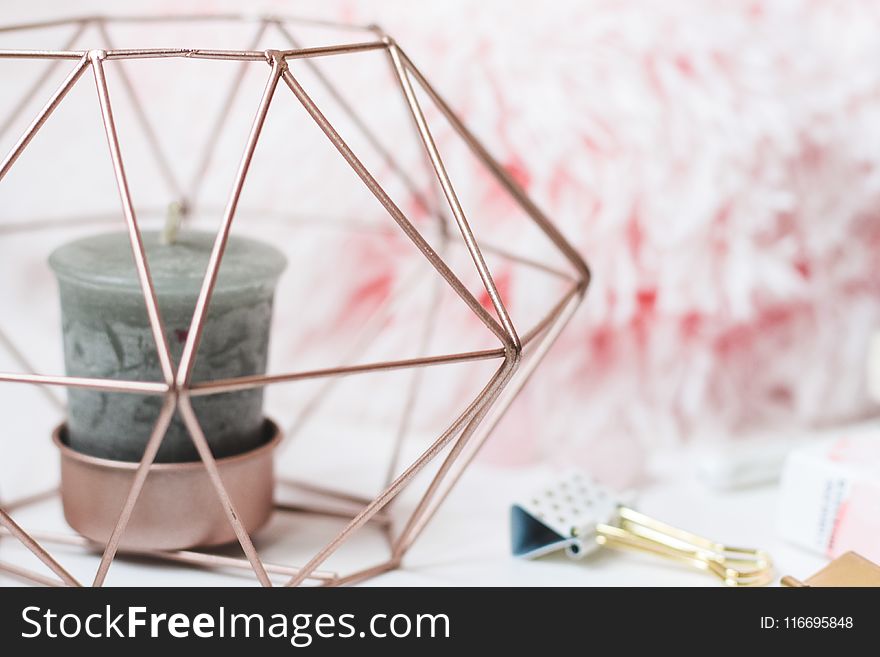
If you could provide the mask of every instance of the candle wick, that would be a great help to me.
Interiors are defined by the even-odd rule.
[[[167,245],[174,244],[177,240],[184,213],[183,205],[176,201],[169,204],[165,223],[160,238],[161,243]]]

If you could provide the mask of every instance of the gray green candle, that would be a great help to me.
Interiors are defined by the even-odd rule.
[[[59,282],[66,374],[122,380],[163,381],[161,370],[127,234],[118,232],[84,238],[65,244],[50,255],[50,264]],[[234,235],[229,239],[215,286],[193,372],[193,383],[265,373],[275,285],[286,264],[284,256],[271,245]],[[122,461],[139,461],[159,413],[162,398],[157,396],[72,389],[68,391],[68,438],[71,448],[86,454]],[[215,236],[212,232],[182,231],[171,245],[164,243],[158,232],[143,232],[143,239],[171,354],[176,364],[180,359]],[[251,450],[263,442],[262,388],[193,398],[193,406],[215,457],[220,458]],[[198,455],[180,416],[175,416],[157,456],[157,462],[197,461]]]

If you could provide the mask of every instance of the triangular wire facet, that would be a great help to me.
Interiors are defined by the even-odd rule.
[[[242,160],[242,165],[236,178],[221,230],[215,245],[215,252],[209,262],[177,372],[172,375],[186,387],[192,374],[194,359],[217,274],[223,255],[229,230],[234,216],[236,204],[246,177],[248,165],[259,137],[260,130],[277,84],[280,71],[276,64],[267,84]],[[272,585],[248,534],[244,529],[237,513],[220,477],[215,460],[188,396],[185,392],[177,403],[179,411],[207,471],[213,487],[243,550],[251,563],[257,577],[264,586]],[[171,416],[169,401],[164,408],[139,467],[139,476],[133,484],[114,533],[116,544],[124,532],[126,522],[139,497],[140,490],[149,468],[163,439]],[[111,542],[106,550],[96,577],[96,583],[102,583],[117,547]],[[130,200],[120,184],[124,204],[131,222],[136,227]],[[170,353],[165,342],[166,353],[170,361]],[[99,78],[99,94],[102,90],[102,84]],[[118,168],[119,158],[114,158]],[[145,294],[149,305],[149,294]],[[160,333],[165,334],[163,326]],[[103,91],[106,97],[105,83]],[[109,112],[105,109],[105,118]]]
[[[108,76],[115,75],[114,82],[121,92],[116,104],[126,110],[119,119],[127,119],[130,125],[119,128],[130,136],[136,136],[144,142],[144,157],[153,163],[153,169],[143,173],[162,181],[163,187],[152,194],[179,205],[187,215],[195,208],[207,206],[219,212],[225,197],[213,204],[205,202],[204,194],[216,191],[223,176],[223,185],[228,186],[227,176],[232,174],[222,166],[225,162],[235,163],[231,148],[239,148],[238,144],[226,143],[230,122],[242,113],[252,111],[239,102],[244,84],[257,73],[262,76],[261,61],[231,61],[220,67],[210,61],[193,59],[184,63],[167,60],[132,60],[116,60],[108,70]],[[253,50],[262,40],[267,28],[266,21],[258,21],[245,40],[244,49]],[[100,25],[104,42],[113,45],[117,43],[120,26],[109,20]],[[162,75],[163,69],[175,67],[176,76]],[[190,102],[192,90],[198,88],[199,102]]]
[[[585,279],[589,279],[589,270],[582,257],[529,197],[520,184],[506,167],[500,164],[466,125],[459,118],[448,104],[401,49],[395,45],[392,50],[399,54],[401,65],[400,69],[413,86],[418,88],[456,132],[473,154],[485,168],[486,172],[493,177],[525,214],[556,247],[559,254],[566,258],[571,267]],[[419,103],[424,107],[424,102]]]
[[[474,431],[496,397],[508,382],[515,365],[506,361],[495,373],[480,393],[444,432],[400,475],[350,522],[343,533],[349,534],[363,527],[371,517],[380,511],[408,485],[412,480],[428,463],[437,458],[446,446],[456,439],[460,442],[467,437],[458,434],[463,431]],[[302,583],[314,569],[318,568],[339,546],[338,542],[332,541],[322,549],[288,582],[288,586],[296,586]],[[456,455],[447,455],[447,461],[454,461]],[[411,523],[417,522],[418,518],[415,514],[411,519]],[[438,473],[435,479],[441,479],[443,473]],[[429,486],[428,495],[432,492]],[[408,522],[407,529],[411,526]]]
[[[504,343],[506,338],[503,328],[486,311],[479,302],[455,274],[438,255],[398,206],[387,194],[370,171],[366,169],[361,161],[331,124],[290,71],[286,71],[283,76],[283,80],[327,137],[370,191],[383,206],[391,217],[474,314],[478,316],[486,326],[491,331]]]
[[[427,154],[439,180],[452,214],[461,233],[468,251],[478,272],[483,285],[497,317],[503,327],[511,345],[518,345],[518,336],[476,239],[459,201],[421,107],[415,95],[409,78],[396,45],[390,44],[389,54],[418,129]]]
[[[0,165],[0,185],[11,191],[10,185],[22,185],[23,177],[31,181],[35,175],[42,185],[49,173],[46,169],[64,162],[64,156],[46,159],[46,148],[55,145],[54,141],[60,137],[55,128],[57,109],[66,107],[69,92],[76,89],[78,103],[86,99],[79,92],[89,95],[87,101],[93,103],[94,95],[87,94],[88,84],[79,79],[89,70],[90,62],[84,57],[73,69],[33,120],[29,129],[21,136]],[[112,216],[103,217],[99,214],[87,217],[82,221],[50,218],[43,220],[38,216],[22,221],[0,223],[0,234],[6,240],[33,240],[42,245],[43,232],[49,228],[57,230],[68,227],[74,230],[92,224],[119,225],[120,218],[117,210]],[[4,332],[20,353],[19,363],[23,366],[32,366],[39,363],[39,359],[30,358],[27,350],[14,343],[14,336],[21,332],[22,325],[13,329],[6,327]],[[93,137],[102,141],[91,145],[103,156],[107,152],[105,136],[96,132]],[[52,373],[49,377],[62,386],[69,378],[65,375]],[[108,203],[118,203],[118,193],[107,188]],[[84,379],[100,377],[98,373],[84,371],[75,373]],[[9,321],[21,322],[26,316],[9,316]],[[35,169],[33,159],[38,156],[40,166]],[[47,338],[57,342],[57,336],[54,332]],[[93,185],[95,176],[84,178]],[[5,179],[7,173],[11,173],[15,178]],[[40,326],[50,330],[43,321]],[[132,272],[136,263],[132,259]],[[77,189],[71,189],[68,193],[74,193]],[[5,280],[17,280],[14,276]],[[114,388],[111,382],[107,387]]]
[[[362,180],[358,180],[352,177],[356,174],[340,155],[334,151],[330,155],[334,163],[338,163],[338,165],[346,176],[348,176],[347,181],[352,187],[353,191],[359,191],[364,194],[365,201],[376,204],[376,199],[372,197],[370,188],[362,184]],[[244,228],[249,228],[251,233],[255,233],[255,227],[260,227],[253,222],[260,210],[251,210],[252,204],[250,206],[246,201],[253,196],[254,192],[251,188],[250,180],[243,190],[249,197],[241,202],[241,208],[237,208],[241,213],[241,210],[249,210],[247,217],[243,217],[235,220],[234,224],[229,223],[230,226],[240,226]],[[297,380],[302,375],[308,373],[309,367],[303,371],[297,372],[273,374],[270,380],[263,380],[259,381],[254,380],[242,381],[242,385],[252,388],[263,383],[279,383],[288,380]],[[312,118],[305,114],[306,126],[306,130],[317,134],[318,146],[333,150],[334,144],[321,131],[321,124],[315,125]],[[436,276],[436,270],[431,266],[438,262],[440,267],[443,267],[442,254],[437,254],[429,245],[425,245],[431,256],[421,261],[427,263],[427,269],[432,275]],[[466,292],[464,293],[470,297],[471,305],[464,305],[463,309],[477,307],[482,316],[488,317],[487,313],[474,298]],[[278,113],[282,107],[279,104],[283,97],[278,97],[272,104],[272,112],[271,116],[279,117]],[[303,175],[307,174],[309,170],[307,162],[306,166],[301,169],[291,170],[291,175]],[[450,350],[442,350],[436,357],[442,359],[447,357],[454,358],[455,354],[450,352]],[[261,162],[262,144],[268,137],[261,139],[261,145],[257,148],[256,166]],[[288,197],[288,205],[295,206],[305,199]],[[486,351],[487,355],[491,352],[491,356],[501,356],[497,347]],[[377,369],[387,367],[386,361],[383,361],[376,364]],[[457,291],[454,290],[455,293],[449,296],[454,298],[456,303],[461,303],[461,301],[456,295]],[[369,367],[369,363],[359,363],[355,366],[359,368]],[[280,165],[273,165],[274,170],[267,173],[272,173],[282,168]],[[199,384],[200,387],[207,388],[211,387],[211,382],[207,382],[203,385]],[[396,359],[388,359],[393,360],[407,361],[407,359],[404,355]],[[330,365],[337,366],[345,365],[345,360],[341,363],[330,363]],[[267,144],[267,147],[272,146],[276,146],[278,141],[276,136],[275,143]],[[305,138],[302,132],[296,134],[301,140]],[[387,214],[380,204],[379,208],[387,217]],[[258,180],[263,180],[258,176],[250,176]],[[497,332],[501,334],[501,329],[496,325]],[[218,269],[222,272],[222,260]],[[412,232],[418,235],[418,231],[413,228]],[[230,380],[230,385],[235,385],[234,380]],[[380,257],[377,261],[382,262],[383,258]],[[196,352],[195,359],[200,358]],[[285,121],[289,122],[286,116],[284,116]],[[316,292],[320,295],[321,289]],[[267,190],[259,190],[264,193]],[[393,230],[393,224],[389,225]],[[294,262],[293,257],[289,261]],[[259,236],[258,231],[255,236]],[[454,279],[454,274],[450,274]],[[402,220],[406,221],[405,216]],[[259,195],[256,200],[259,201]],[[411,224],[407,225],[412,228]],[[271,119],[268,123],[272,123]],[[317,112],[321,111],[316,109]],[[338,196],[338,190],[336,192]]]

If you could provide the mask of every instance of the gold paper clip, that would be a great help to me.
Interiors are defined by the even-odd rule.
[[[601,546],[647,552],[688,564],[717,576],[727,585],[734,587],[767,585],[773,580],[773,569],[771,557],[763,550],[727,546],[663,523],[624,506],[617,507],[617,516],[613,524],[599,523],[595,529],[595,540]]]

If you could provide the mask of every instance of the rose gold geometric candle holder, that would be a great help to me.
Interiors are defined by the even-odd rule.
[[[0,49],[0,63],[43,64],[2,129],[14,125],[37,99],[40,107],[0,163],[0,185],[73,90],[90,89],[121,204],[109,220],[126,230],[164,380],[153,382],[74,377],[40,372],[27,356],[27,336],[0,331],[0,345],[23,371],[0,373],[0,383],[36,387],[57,403],[53,390],[77,388],[120,394],[154,395],[162,406],[141,461],[123,466],[81,456],[63,445],[63,427],[55,432],[65,484],[65,513],[80,533],[42,530],[36,523],[15,520],[32,505],[58,501],[58,488],[0,502],[0,544],[18,542],[51,570],[45,574],[0,556],[0,572],[45,585],[103,585],[115,560],[131,555],[220,571],[251,569],[261,585],[338,585],[356,582],[398,567],[560,334],[584,296],[591,275],[583,259],[526,194],[518,177],[493,157],[393,39],[376,26],[339,25],[284,16],[92,16],[1,28],[0,36],[19,35],[26,41],[46,31],[70,30],[60,49],[18,48]],[[191,377],[214,287],[233,225],[246,222],[243,192],[258,172],[250,172],[272,107],[279,116],[293,108],[312,127],[357,188],[377,201],[382,215],[378,229],[393,234],[430,274],[412,293],[421,303],[419,316],[409,316],[398,348],[411,339],[423,352],[442,335],[452,342],[475,330],[493,341],[489,347],[446,349],[441,353],[355,362],[388,327],[390,310],[380,303],[372,308],[351,351],[331,364],[301,369],[286,364],[270,374],[194,383]],[[338,383],[372,374],[409,373],[399,394],[390,395],[401,408],[374,496],[347,491],[345,477],[314,482],[295,480],[277,463],[278,485],[307,492],[310,504],[274,503],[274,517],[297,514],[289,532],[321,517],[339,519],[340,526],[298,563],[261,557],[261,532],[272,497],[272,449],[285,433],[284,444],[299,433],[303,417],[322,404]],[[135,204],[136,164],[149,157],[170,191],[168,206],[186,221],[217,212],[216,239],[179,361],[172,361],[140,228],[157,217]],[[226,71],[218,108],[198,107],[198,114],[210,127],[211,140],[194,153],[195,171],[188,184],[176,176],[158,125],[150,120],[150,99],[144,100],[142,78],[127,67],[157,59],[167,62],[164,79],[175,79],[175,67],[202,60]],[[214,458],[190,401],[195,397],[258,388],[272,389],[287,384],[311,384],[309,400],[279,429],[272,425],[266,447],[258,449],[245,477],[235,476],[241,461]],[[244,72],[262,71],[262,86],[249,111],[252,119],[223,203],[212,209],[197,192],[218,158],[217,149],[237,102],[248,96]],[[480,227],[481,206],[466,209],[461,193],[475,184],[492,185],[503,219],[519,217],[547,245],[536,255],[523,255],[498,240],[501,224]],[[441,387],[428,387],[423,377],[445,365],[495,363],[483,380],[469,377],[477,391],[455,412],[438,402]],[[233,42],[228,48],[172,47],[150,37],[162,26],[206,26],[213,30],[233,24],[252,33],[245,46]],[[387,557],[340,572],[326,569],[327,560],[369,524],[385,538]],[[509,310],[511,293],[498,278],[512,271],[541,277],[554,292],[540,295],[542,310],[514,318]],[[192,464],[153,464],[175,410],[186,424],[201,460]],[[303,193],[287,193],[285,183],[276,188],[282,211],[259,213],[264,221],[298,229]],[[399,107],[407,120],[394,123],[392,135],[376,130],[362,115],[369,103]],[[407,432],[422,416],[442,419],[440,430],[410,458],[406,457]],[[71,549],[95,555],[96,567],[87,580],[73,575],[61,563]],[[383,89],[358,71],[360,55],[379,56],[391,86]],[[0,225],[0,247],[8,235],[50,230],[44,222],[17,217]],[[139,127],[145,149],[128,153],[118,127],[124,119]],[[473,163],[466,179],[450,174],[452,142]],[[416,164],[400,161],[405,136],[414,148],[428,183],[414,184]],[[17,458],[28,442],[52,440],[49,435],[34,435],[19,443],[0,442],[3,459]],[[118,33],[139,27],[147,37],[144,47],[118,47]],[[356,462],[344,448],[328,456],[349,472],[375,466]],[[332,62],[360,87],[354,99],[328,72]],[[348,249],[366,239],[360,227],[338,221]],[[440,293],[447,293],[468,318],[451,319],[440,310]],[[300,34],[325,31],[342,37],[306,45]],[[302,159],[300,166],[283,173],[319,172],[330,165]],[[284,343],[295,320],[282,317],[272,339]],[[203,546],[237,541],[243,557]],[[98,507],[76,490],[104,490]],[[64,79],[44,97],[39,89],[55,74]],[[352,446],[370,441],[354,432],[342,437]],[[310,304],[300,303],[293,318],[308,316]],[[316,285],[319,291],[336,283],[326,274]],[[327,249],[321,257],[343,257],[338,249]],[[70,175],[88,177],[88,168]],[[289,269],[306,266],[296,259]]]

